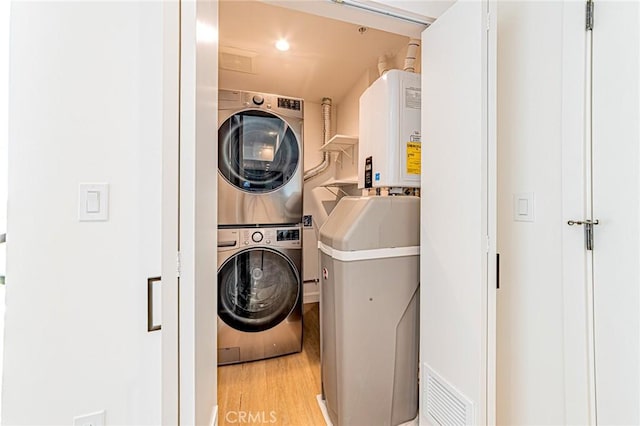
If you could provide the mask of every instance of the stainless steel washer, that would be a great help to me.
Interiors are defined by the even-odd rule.
[[[302,220],[303,157],[303,100],[269,94],[228,90],[219,90],[219,114],[218,189],[219,197],[218,222],[220,226],[249,225],[299,224]]]
[[[220,229],[218,235],[218,365],[263,359],[302,351],[302,319],[301,226],[286,226],[285,227]]]

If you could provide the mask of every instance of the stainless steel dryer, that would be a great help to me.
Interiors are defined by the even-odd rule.
[[[302,222],[303,155],[303,100],[269,94],[228,90],[219,90],[218,169],[218,222],[220,226],[237,225],[250,225],[297,224]]]
[[[302,317],[301,228],[296,226],[265,228],[219,229],[218,234],[218,331],[218,365],[263,359],[302,351]]]

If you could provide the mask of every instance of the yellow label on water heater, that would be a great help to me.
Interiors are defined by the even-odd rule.
[[[407,174],[421,174],[421,143],[411,142],[407,142],[406,149],[406,153],[407,157],[406,162],[407,170]]]

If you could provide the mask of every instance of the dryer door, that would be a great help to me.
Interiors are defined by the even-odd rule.
[[[287,318],[295,306],[300,293],[300,281],[299,274],[292,262],[284,255],[276,251],[266,248],[252,248],[240,252],[228,259],[218,271],[218,315],[226,324],[235,329],[247,332],[259,332],[272,328]]]
[[[257,110],[245,110],[230,116],[220,127],[218,132],[219,142],[219,171],[226,181],[240,190],[252,193],[264,193],[274,191],[286,184],[294,175],[298,166],[300,151],[298,142],[294,133],[285,120],[268,112]]]

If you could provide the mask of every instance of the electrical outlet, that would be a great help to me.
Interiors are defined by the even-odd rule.
[[[304,215],[303,218],[303,227],[308,228],[312,228],[313,226],[313,220],[312,215]]]
[[[103,410],[98,412],[93,413],[79,416],[74,418],[73,426],[105,426],[105,411]]]

